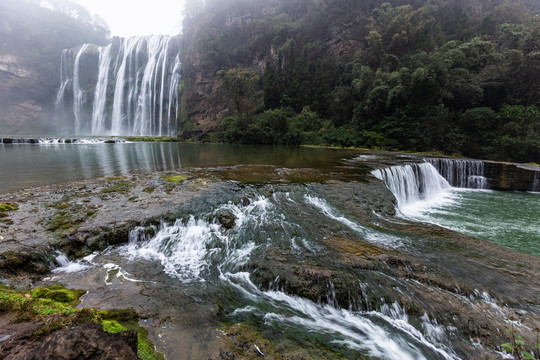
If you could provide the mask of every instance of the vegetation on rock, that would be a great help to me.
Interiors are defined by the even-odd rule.
[[[214,119],[215,140],[228,142],[278,144],[323,144],[422,151],[438,151],[480,158],[529,162],[540,159],[540,58],[537,50],[540,46],[540,7],[534,2],[507,3],[503,1],[475,2],[467,0],[419,1],[406,2],[395,0],[385,2],[349,0],[341,2],[273,1],[264,4],[257,1],[215,1],[206,1],[206,7],[188,6],[185,24],[186,46],[182,95],[187,106],[194,108],[184,123],[211,129],[201,116],[198,102],[223,108]],[[230,101],[220,105],[215,99],[224,96]]]
[[[147,331],[138,325],[139,316],[131,309],[99,311],[87,308],[81,309],[74,308],[80,303],[79,298],[87,292],[83,290],[67,289],[59,285],[55,285],[44,288],[38,288],[31,290],[16,290],[0,284],[0,313],[8,313],[12,322],[29,322],[42,319],[43,323],[34,333],[34,338],[39,338],[50,334],[58,330],[71,327],[79,324],[90,323],[100,324],[105,331],[112,333],[128,330],[135,330],[138,335],[138,355],[141,359],[156,360],[164,359],[163,355],[156,352],[147,337]]]

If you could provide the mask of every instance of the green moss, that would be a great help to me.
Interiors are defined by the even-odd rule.
[[[47,299],[52,300],[55,302],[67,303],[72,305],[76,305],[79,301],[78,299],[86,293],[86,291],[78,290],[66,289],[60,286],[53,286],[46,288],[37,288],[31,291],[32,298],[39,299]]]
[[[62,202],[60,203],[55,207],[60,210],[61,210],[69,208],[70,205],[66,202]]]
[[[183,181],[186,179],[185,176],[179,175],[174,175],[172,176],[164,177],[164,181],[165,180],[169,182],[175,182],[175,183]]]
[[[134,185],[132,182],[123,180],[125,181],[116,181],[112,182],[109,186],[101,191],[103,193],[124,193],[130,191]]]
[[[144,360],[165,360],[164,356],[156,352],[153,345],[148,339],[148,331],[137,324],[139,318],[134,310],[128,309],[97,311],[93,309],[78,309],[74,308],[79,301],[80,296],[84,295],[86,291],[69,289],[56,285],[45,288],[38,288],[31,290],[16,290],[0,284],[0,313],[7,312],[12,314],[12,321],[19,322],[26,321],[43,320],[44,326],[37,330],[34,335],[43,336],[50,334],[54,331],[84,323],[98,323],[102,325],[104,330],[111,333],[115,333],[127,330],[135,330],[138,335],[138,356]]]
[[[147,187],[142,190],[144,192],[149,193],[153,193],[155,191],[155,187],[151,186],[149,187]]]
[[[8,214],[4,212],[0,212],[0,218],[5,218],[9,216]]]
[[[148,335],[147,330],[141,327],[135,322],[120,322],[116,320],[102,320],[101,324],[104,330],[111,333],[117,333],[122,331],[131,330],[135,330],[137,333],[138,341],[138,345],[137,354],[141,359],[146,360],[165,360],[165,357],[161,354],[155,351],[155,347],[148,339]]]
[[[67,231],[74,227],[74,223],[76,222],[76,218],[71,214],[65,211],[59,211],[56,216],[56,217],[51,220],[47,228],[48,231],[54,232],[63,231]]]
[[[111,333],[115,333],[127,330],[126,328],[121,325],[118,321],[114,320],[104,320],[100,322],[103,327],[104,331]]]
[[[0,212],[4,212],[5,213],[11,211],[15,211],[19,209],[19,207],[18,205],[14,203],[4,202],[0,202]]]

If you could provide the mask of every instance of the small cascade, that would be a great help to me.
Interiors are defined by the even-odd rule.
[[[432,164],[428,163],[423,163],[419,164],[412,164],[401,166],[396,166],[388,168],[375,170],[371,173],[377,178],[384,181],[388,187],[396,197],[398,204],[398,208],[401,209],[416,202],[434,199],[446,190],[451,188],[450,184],[440,175]]]
[[[444,177],[450,185],[461,188],[480,189],[488,189],[489,185],[485,175],[485,169],[484,162],[474,160],[452,159],[435,159],[429,158],[424,160],[426,161],[434,166],[443,178]]]
[[[181,80],[180,73],[179,38],[174,36],[153,35],[127,38],[114,38],[112,44],[102,47],[86,44],[76,51],[66,50],[62,53],[61,66],[61,83],[55,104],[57,123],[61,132],[77,135],[138,136],[174,136],[176,132],[176,121],[179,114],[179,101],[178,90]]]

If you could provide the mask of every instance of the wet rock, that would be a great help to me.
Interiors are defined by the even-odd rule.
[[[229,210],[221,210],[216,214],[216,218],[221,225],[225,228],[227,229],[231,229],[235,224],[236,218],[233,213]]]
[[[121,332],[116,334],[107,333],[103,331],[100,325],[94,324],[83,324],[73,328],[61,330],[56,332],[44,339],[44,341],[30,353],[18,359],[30,359],[34,360],[57,359],[100,359],[104,360],[123,359],[138,359],[137,354],[137,333],[133,330]]]
[[[0,273],[7,274],[16,274],[21,272],[25,272],[33,274],[46,274],[49,270],[49,261],[46,254],[39,251],[39,249],[33,250],[28,249],[23,251],[6,251],[0,254]]]

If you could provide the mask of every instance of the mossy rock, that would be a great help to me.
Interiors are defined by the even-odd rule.
[[[6,213],[7,212],[11,211],[15,211],[19,209],[19,207],[18,205],[14,203],[4,202],[0,202],[0,212]]]
[[[232,324],[221,329],[225,334],[224,339],[226,343],[226,352],[232,355],[232,358],[238,358],[247,359],[263,357],[269,359],[284,359],[277,350],[276,346],[265,338],[261,333],[253,329],[249,326],[245,324]]]
[[[101,324],[104,330],[111,333],[116,333],[129,330],[135,330],[137,333],[138,342],[137,349],[137,353],[138,357],[144,360],[165,360],[163,354],[156,352],[154,346],[148,339],[148,334],[147,330],[138,325],[136,321],[124,322],[119,321],[115,320],[102,320]]]
[[[169,182],[177,183],[185,180],[186,178],[185,176],[179,175],[174,175],[172,176],[164,177],[164,181],[165,180]]]
[[[56,302],[67,303],[73,303],[79,300],[80,297],[84,295],[87,292],[83,290],[78,290],[66,289],[60,286],[53,286],[46,288],[37,288],[31,291],[32,298],[39,299],[47,299],[52,300]]]
[[[9,216],[10,215],[5,212],[0,212],[0,218],[5,218]]]
[[[106,320],[113,320],[121,322],[136,321],[139,319],[139,316],[134,309],[112,309],[110,310],[106,310],[98,311],[98,315],[101,319]]]
[[[143,192],[148,193],[153,193],[155,191],[155,187],[153,186],[149,186],[151,187],[147,187],[142,190]]]
[[[121,180],[123,181],[115,181],[106,188],[102,190],[101,189],[101,193],[107,194],[110,193],[125,193],[131,190],[134,186],[135,185],[131,182],[126,180]]]

